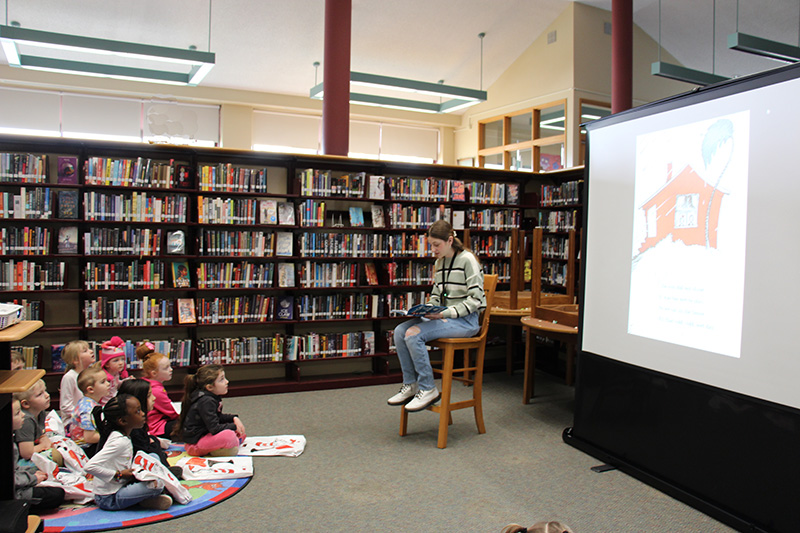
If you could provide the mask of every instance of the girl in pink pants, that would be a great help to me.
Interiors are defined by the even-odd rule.
[[[217,456],[237,456],[239,446],[246,436],[245,427],[237,415],[223,413],[221,397],[228,393],[228,383],[222,365],[205,365],[198,370],[196,374],[187,376],[185,380],[185,390],[180,417],[174,431],[186,444],[186,450],[189,455],[196,456],[212,455]]]

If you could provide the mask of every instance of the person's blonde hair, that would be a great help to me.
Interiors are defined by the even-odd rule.
[[[61,358],[66,364],[68,369],[74,369],[76,365],[75,364],[81,352],[86,349],[90,348],[89,342],[82,340],[75,340],[66,344],[62,349],[61,354]]]
[[[17,350],[12,350],[11,353],[11,362],[21,362],[25,367],[26,362],[25,358],[21,352]]]
[[[34,391],[40,384],[46,391],[46,385],[43,379],[38,379],[30,388],[26,390],[21,392],[17,392],[13,393],[13,399],[21,402],[29,400]]]
[[[508,524],[500,533],[573,533],[573,530],[566,525],[558,521],[540,521],[527,528],[517,524]]]
[[[101,374],[105,374],[105,370],[102,367],[100,362],[96,362],[79,373],[77,380],[78,387],[85,396],[88,387],[93,386],[98,380],[97,375]]]

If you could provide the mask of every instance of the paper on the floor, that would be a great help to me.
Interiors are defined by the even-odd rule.
[[[239,456],[281,456],[296,457],[303,453],[306,443],[306,438],[302,435],[280,435],[277,436],[247,437],[240,446],[239,452]]]
[[[176,465],[182,468],[182,475],[185,480],[210,480],[252,477],[253,473],[253,463],[251,457],[196,457],[188,456],[179,460]]]

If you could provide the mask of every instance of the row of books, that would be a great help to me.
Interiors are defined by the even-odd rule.
[[[21,313],[22,320],[44,320],[44,302],[40,300],[14,299],[10,301],[2,302],[4,303],[22,306],[22,315]]]
[[[479,255],[493,257],[509,257],[511,248],[510,243],[510,237],[506,235],[474,235],[470,237],[470,247],[473,252]]]
[[[198,219],[201,224],[270,224],[295,225],[294,204],[287,202],[281,202],[271,199],[237,198],[209,198],[198,195]]]
[[[398,177],[389,177],[389,189],[393,200],[446,202],[451,201],[465,201],[464,188],[464,182],[460,180],[454,180],[430,177],[426,178]]]
[[[561,237],[549,236],[545,236],[542,243],[542,256],[546,258],[563,259],[568,259],[569,253],[569,248],[568,239]]]
[[[544,284],[561,287],[566,287],[568,272],[568,266],[564,263],[557,263],[550,261],[543,261],[542,266],[541,280]]]
[[[0,153],[0,182],[23,183],[42,183],[46,181],[48,163],[48,159],[47,155],[41,155],[22,153]]]
[[[51,232],[50,228],[44,227],[4,227],[0,228],[0,254],[5,255],[45,255],[49,253],[51,241]]]
[[[90,157],[84,163],[85,184],[90,185],[161,188],[166,189],[191,187],[190,166],[183,164],[176,164],[174,160],[167,161],[153,161],[152,159],[139,157],[135,159]],[[62,160],[67,159],[59,156],[59,169],[62,165]]]
[[[309,333],[302,335],[289,336],[286,340],[286,350],[284,360],[288,361],[340,357],[350,357],[366,355],[371,355],[375,353],[375,331],[358,331],[347,333]]]
[[[40,368],[41,364],[43,347],[40,345],[34,346],[17,345],[11,346],[11,350],[19,353],[24,358],[24,369],[33,369]]]
[[[154,351],[168,356],[170,361],[171,366],[176,367],[187,366],[191,364],[193,343],[192,339],[182,339],[170,338],[166,340],[149,340],[154,346]],[[142,368],[143,362],[136,357],[135,352],[135,348],[137,344],[130,341],[126,341],[125,350],[128,368],[133,369],[138,369]],[[99,355],[99,342],[96,348]]]
[[[430,263],[425,264],[409,261],[405,262],[392,262],[387,264],[386,267],[389,285],[429,285],[433,283],[434,268],[434,264]]]
[[[220,163],[216,165],[201,164],[198,168],[199,186],[201,191],[234,192],[244,192],[263,193],[267,191],[267,179],[268,173],[266,167],[260,168],[244,167],[227,163]]]
[[[519,210],[503,209],[485,209],[481,210],[475,209],[468,209],[466,213],[469,226],[471,229],[490,230],[509,230],[520,227],[521,223],[521,215]]]
[[[548,231],[554,232],[574,230],[578,215],[577,211],[559,211],[545,212],[543,211],[539,213],[539,226],[544,228]]]
[[[360,319],[370,317],[370,306],[373,296],[361,293],[352,293],[348,294],[318,295],[304,295],[295,297],[299,307],[298,318],[302,321],[309,321],[325,319]]]
[[[275,255],[282,255],[291,256],[293,237],[291,233],[281,232],[277,233],[262,231],[214,230],[201,229],[199,238],[200,254],[210,256],[234,256],[267,257]]]
[[[136,299],[99,297],[84,301],[84,322],[87,327],[113,326],[122,327],[173,325],[175,316],[173,300],[152,298],[145,296]]]
[[[87,290],[100,289],[106,290],[115,289],[160,289],[164,287],[165,275],[165,265],[162,261],[135,260],[127,263],[121,261],[110,263],[87,262],[84,268],[84,282]]]
[[[84,233],[84,255],[127,255],[146,256],[161,255],[162,229],[134,228],[129,226],[124,228],[114,227],[90,228],[90,231]]]
[[[388,237],[389,251],[389,255],[393,257],[400,257],[404,256],[421,257],[429,256],[428,241],[428,236],[424,233],[411,233],[407,234],[403,232],[399,234],[393,234]]]
[[[470,201],[473,203],[496,204],[519,205],[519,184],[513,183],[477,182],[472,182],[468,184],[468,190],[470,194]]]
[[[24,187],[20,187],[16,194],[11,192],[4,192],[0,193],[0,218],[5,219],[48,219],[52,217],[52,192],[49,187],[41,188],[41,187],[29,190]]]
[[[511,266],[507,263],[489,262],[482,266],[484,274],[493,275],[498,275],[498,283],[506,283],[510,282],[511,276]]]
[[[56,290],[65,288],[66,276],[66,264],[62,262],[47,261],[43,263],[37,263],[26,260],[19,261],[12,260],[0,261],[0,290],[7,291],[23,290],[27,291],[36,290]]]
[[[576,205],[580,203],[581,188],[582,180],[568,182],[558,185],[541,185],[540,206],[561,206]]]
[[[300,235],[299,242],[300,256],[305,257],[385,257],[389,255],[389,236],[385,234],[369,233],[327,233],[307,232]]]
[[[87,221],[144,222],[185,223],[188,203],[187,195],[175,195],[163,197],[150,195],[146,192],[133,192],[129,194],[109,194],[92,191],[86,191],[84,195],[84,216]]]
[[[397,203],[389,205],[388,218],[392,227],[402,229],[426,229],[435,221],[441,218],[447,218],[449,213],[442,204],[438,207],[422,206],[409,206]]]
[[[269,288],[273,286],[274,263],[252,263],[244,261],[236,263],[232,262],[214,263],[203,262],[197,268],[197,284],[199,289],[222,288]]]
[[[299,207],[299,211],[300,225],[304,227],[310,227],[315,226],[320,227],[324,226],[325,220],[325,211],[326,205],[324,201],[310,200],[304,200]]]
[[[358,285],[358,267],[357,263],[324,263],[305,261],[299,265],[299,281],[300,287],[353,287]]]
[[[198,339],[198,359],[200,365],[213,364],[223,364],[252,363],[278,361],[284,361],[284,335],[276,334],[271,337],[247,337],[225,338],[219,337]]]
[[[363,198],[367,177],[365,172],[350,174],[337,174],[329,170],[305,169],[297,172],[300,183],[301,195],[352,198]],[[375,178],[371,175],[370,179]]]
[[[229,324],[255,322],[269,322],[278,318],[275,313],[275,298],[259,294],[240,296],[227,296],[212,298],[199,298],[197,302],[197,322],[201,324]]]

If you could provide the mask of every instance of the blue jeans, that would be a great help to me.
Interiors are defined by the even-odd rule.
[[[94,495],[95,502],[100,509],[111,511],[115,511],[125,509],[137,504],[144,500],[158,496],[163,492],[163,488],[149,488],[146,482],[137,481],[128,484],[119,489],[116,493],[105,495]]]
[[[427,348],[426,342],[440,338],[457,337],[471,337],[476,335],[480,329],[477,312],[464,317],[447,319],[425,320],[421,318],[414,318],[398,325],[394,331],[394,340],[403,375],[403,384],[410,384],[417,383],[420,390],[430,390],[435,387],[433,373]],[[406,337],[406,331],[413,326],[417,326],[421,330],[419,334]]]

